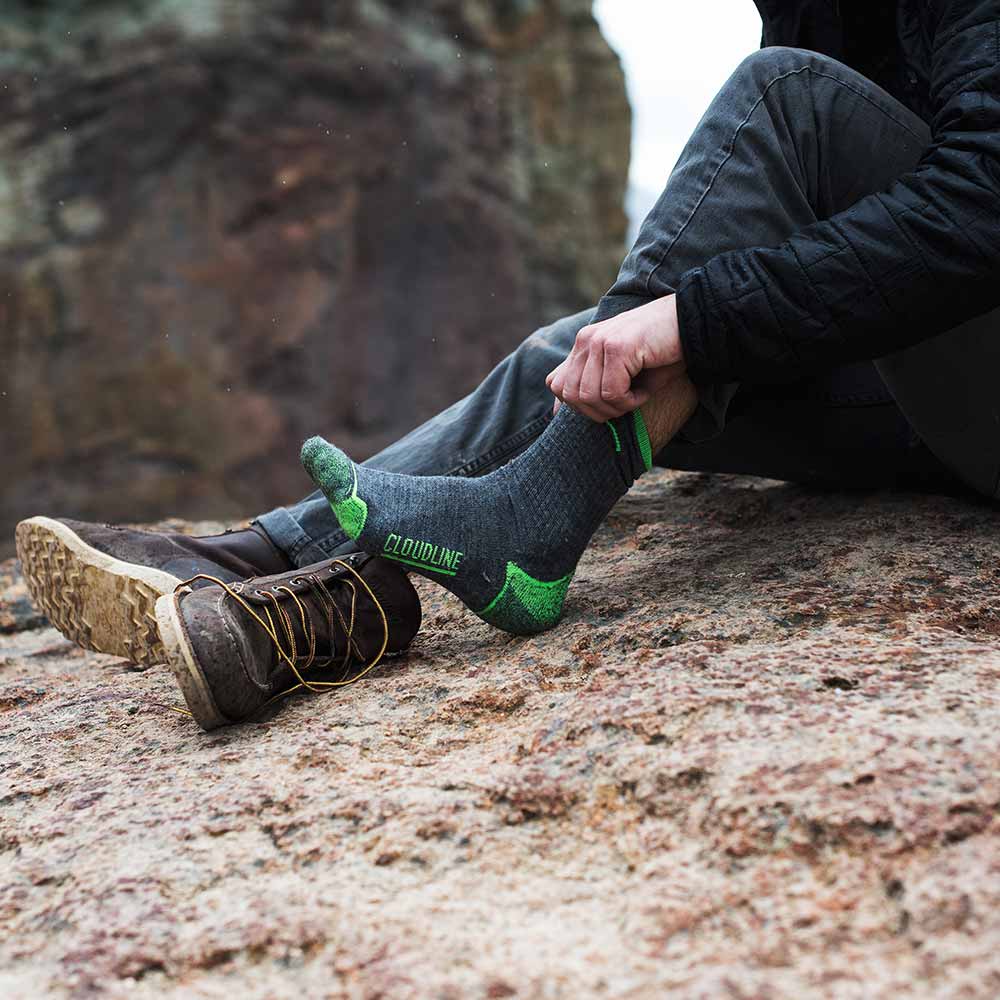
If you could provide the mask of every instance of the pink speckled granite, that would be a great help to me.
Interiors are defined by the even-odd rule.
[[[204,735],[167,707],[180,701],[169,674],[78,652],[48,629],[0,634],[0,995],[113,997],[560,998],[993,998],[1000,992],[1000,513],[985,503],[910,495],[826,494],[736,477],[651,474],[617,507],[582,566],[561,627],[527,641],[493,633],[446,595],[421,582],[426,625],[410,653],[341,695],[295,700],[268,722]],[[0,579],[0,603],[19,600],[17,581]]]

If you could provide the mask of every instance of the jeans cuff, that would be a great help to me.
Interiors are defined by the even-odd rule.
[[[285,507],[280,507],[258,518],[253,523],[259,525],[278,548],[298,567],[306,566],[331,558],[337,549],[347,540],[346,536],[331,535],[321,541],[316,541],[304,531],[300,524]]]

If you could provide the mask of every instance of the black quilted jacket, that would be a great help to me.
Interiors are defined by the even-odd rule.
[[[868,0],[873,21],[861,42],[846,37],[839,0],[756,0],[764,21],[764,43],[808,48],[841,59],[873,79],[929,122],[934,138],[916,169],[899,177],[888,190],[866,197],[842,213],[800,231],[779,247],[745,249],[722,254],[682,277],[676,295],[688,371],[695,382],[784,381],[845,362],[875,358],[943,332],[961,322],[1000,306],[1000,0]]]

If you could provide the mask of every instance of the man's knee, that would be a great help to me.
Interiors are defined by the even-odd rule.
[[[754,52],[743,60],[734,72],[727,85],[744,91],[750,89],[758,93],[762,93],[779,81],[807,77],[806,70],[815,69],[826,58],[815,52],[809,50],[783,46],[768,46]]]

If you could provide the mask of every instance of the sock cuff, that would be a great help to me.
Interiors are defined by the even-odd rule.
[[[652,467],[652,459],[651,446],[646,426],[639,409],[609,421],[605,425],[610,435],[625,490],[629,488],[633,482]]]
[[[649,471],[652,467],[652,456],[651,445],[646,426],[640,410],[637,409],[632,412],[633,424],[640,453],[644,466],[644,471]]]
[[[560,408],[555,420],[574,425],[576,433],[589,436],[595,433],[601,435],[604,443],[612,452],[623,482],[623,491],[627,491],[633,482],[652,468],[652,451],[647,429],[640,411],[636,410],[621,417],[599,424],[565,406]]]

